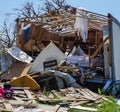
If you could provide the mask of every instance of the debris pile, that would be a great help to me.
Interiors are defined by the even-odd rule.
[[[61,8],[63,9],[55,10],[47,14],[44,14],[38,17],[17,18],[17,25],[17,47],[13,46],[13,47],[9,49],[5,49],[5,52],[1,51],[1,69],[2,73],[0,73],[1,79],[2,84],[7,81],[9,82],[11,86],[8,89],[10,91],[7,93],[12,93],[5,96],[3,85],[1,85],[1,96],[0,111],[11,112],[60,112],[58,111],[65,112],[72,108],[93,111],[97,111],[97,107],[103,100],[110,101],[104,96],[96,93],[89,89],[90,85],[94,89],[99,89],[100,94],[103,87],[105,93],[110,86],[117,93],[116,85],[111,83],[116,81],[114,80],[120,79],[118,74],[110,74],[116,71],[112,68],[116,68],[112,64],[114,55],[112,59],[112,48],[111,35],[108,34],[115,34],[107,31],[109,26],[114,24],[110,23],[112,20],[106,16],[88,11],[83,9],[77,9],[73,7],[68,7],[67,9]],[[108,28],[105,34],[103,27],[106,26]],[[90,106],[94,104],[97,105],[95,109]],[[88,107],[83,107],[84,103],[88,105]],[[117,73],[120,72],[117,66]],[[10,88],[13,87],[14,91]]]
[[[20,112],[18,111],[25,112],[45,112],[54,112],[58,110],[62,110],[66,111],[73,107],[78,106],[85,103],[89,104],[93,103],[102,102],[102,99],[105,99],[105,97],[101,95],[97,94],[86,88],[76,88],[70,87],[65,89],[61,89],[58,91],[59,90],[43,91],[44,92],[39,91],[35,92],[36,91],[31,91],[29,87],[14,87],[14,93],[12,97],[8,99],[1,98],[0,100],[1,104],[1,111],[12,112]],[[47,108],[50,107],[49,109]]]

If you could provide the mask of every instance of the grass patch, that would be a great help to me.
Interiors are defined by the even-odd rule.
[[[104,101],[102,102],[102,106],[100,107],[98,107],[98,112],[120,112],[120,106],[116,104],[115,99],[114,101],[114,97],[110,96],[109,99],[111,102]]]
[[[99,104],[94,104],[96,103],[92,104],[94,105],[88,106],[87,103],[83,105],[80,105],[84,107],[88,107],[99,109],[98,110],[97,112],[120,112],[120,106],[116,104],[116,103],[113,96],[109,96],[108,99],[112,102],[104,101],[104,100]],[[91,111],[83,110],[71,109],[67,111],[70,112],[93,112]]]

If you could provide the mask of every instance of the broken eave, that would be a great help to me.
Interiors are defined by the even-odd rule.
[[[34,24],[37,26],[39,26],[46,29],[47,30],[51,32],[56,33],[60,35],[75,35],[76,33],[76,29],[75,31],[74,26],[76,18],[76,17],[80,17],[88,19],[88,29],[91,29],[102,30],[104,25],[108,25],[108,17],[103,15],[88,11],[88,10],[73,8],[75,7],[70,7],[69,9],[65,10],[66,9],[61,9],[54,11],[53,12],[41,15],[42,16],[35,17],[19,18],[20,22],[23,22],[27,24],[29,23]],[[87,14],[86,15],[85,17],[82,13],[78,16],[77,14],[76,16],[76,11],[78,10],[83,11]]]

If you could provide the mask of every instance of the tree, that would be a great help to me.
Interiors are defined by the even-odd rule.
[[[66,5],[66,1],[64,0],[41,0],[39,1],[43,1],[44,7],[41,8],[39,4],[37,8],[37,10],[34,6],[33,2],[26,2],[25,5],[24,3],[20,9],[16,8],[14,10],[15,13],[8,13],[7,16],[10,15],[8,16],[12,15],[16,15],[18,17],[16,18],[23,17],[36,17],[40,15],[41,14],[41,10],[45,12],[49,12],[53,10],[57,10],[65,6]],[[9,47],[13,46],[14,43],[16,39],[16,29],[15,24],[8,22],[9,19],[5,19],[4,23],[1,30],[0,29],[1,38],[0,36],[0,41],[1,45],[3,45],[5,47]]]
[[[57,10],[65,6],[66,4],[67,6],[67,4],[65,0],[44,0],[44,8],[43,6],[42,10],[49,13],[50,12],[53,10]]]
[[[38,9],[35,9],[34,4],[33,2],[26,2],[25,5],[24,3],[20,9],[16,8],[14,10],[18,16],[19,17],[38,17],[36,16],[40,15],[41,11],[40,13],[41,10],[39,4],[37,8]]]
[[[18,17],[35,17],[39,16],[42,12],[40,11],[48,12],[48,13],[53,10],[57,10],[61,8],[67,4],[65,0],[40,0],[40,2],[43,2],[39,4],[43,4],[43,7],[40,7],[42,6],[38,4],[38,7],[36,8],[34,7],[34,3],[32,2],[27,2],[23,5],[22,6],[20,9],[16,8],[13,10],[17,12]]]
[[[16,40],[16,27],[15,18],[13,21],[13,18],[10,22],[9,20],[11,19],[9,19],[11,15],[14,15],[16,17],[17,15],[17,18],[21,16],[22,17],[28,17],[37,16],[39,14],[39,10],[38,13],[34,8],[33,3],[28,2],[26,3],[25,3],[21,9],[14,9],[14,12],[12,13],[8,13],[7,12],[6,17],[5,19],[2,27],[0,31],[0,36],[1,34],[0,39],[0,43],[2,47],[8,47],[6,48],[11,47],[14,45],[14,44]]]
[[[15,42],[16,36],[16,31],[15,24],[9,23],[9,26],[8,23],[7,19],[5,19],[4,23],[0,32],[1,36],[0,39],[0,43],[2,47],[8,47],[6,48],[11,47],[12,47]]]

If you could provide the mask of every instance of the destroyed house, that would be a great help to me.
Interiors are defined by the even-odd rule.
[[[98,46],[103,40],[103,26],[108,24],[107,17],[106,17],[102,15],[95,14],[86,10],[73,8],[69,7],[71,8],[65,9],[61,9],[53,11],[54,12],[47,13],[38,17],[33,17],[21,18],[17,19],[17,46],[23,50],[23,51],[27,52],[31,51],[35,52],[39,51],[51,40],[53,40],[65,53],[65,51],[68,46],[70,49],[70,51],[73,47],[75,42],[81,42],[84,46],[84,42],[85,42],[90,46],[94,45]],[[86,30],[86,34],[85,35],[80,34],[80,29],[77,22],[82,22],[80,23],[84,25],[82,27]],[[83,18],[79,20],[79,17],[81,17]],[[88,50],[87,47],[86,50]],[[88,34],[87,32],[88,29]]]
[[[34,56],[37,52],[37,54],[52,40],[65,54],[65,52],[69,52],[70,53],[74,47],[75,46],[80,46],[86,55],[88,55],[89,59],[89,64],[87,67],[91,68],[93,70],[85,74],[91,74],[92,76],[92,80],[88,78],[88,81],[104,83],[108,82],[109,80],[115,84],[120,81],[120,72],[119,65],[120,67],[119,60],[120,54],[119,52],[120,46],[118,42],[120,41],[119,34],[119,30],[120,24],[118,20],[116,19],[110,14],[107,16],[89,11],[85,9],[81,8],[76,8],[69,6],[64,7],[64,8],[52,11],[53,12],[43,14],[43,15],[37,17],[33,17],[19,18],[16,20],[17,24],[17,46],[24,51],[30,55]],[[95,71],[99,69],[103,72],[97,72],[97,76]],[[97,58],[97,60],[93,64],[92,61]]]

